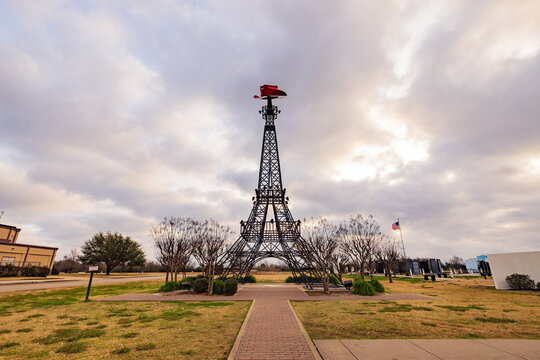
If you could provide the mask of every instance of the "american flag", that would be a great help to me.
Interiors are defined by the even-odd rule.
[[[399,230],[400,228],[399,221],[396,222],[392,224],[392,229],[395,230]]]

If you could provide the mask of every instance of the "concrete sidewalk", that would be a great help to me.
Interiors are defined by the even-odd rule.
[[[439,359],[448,360],[465,360],[474,359],[491,360],[540,359],[540,340],[503,339],[401,339],[393,339],[389,340],[315,340],[314,344],[324,360],[385,360],[435,360]]]

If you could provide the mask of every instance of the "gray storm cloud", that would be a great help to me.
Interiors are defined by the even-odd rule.
[[[540,206],[540,104],[540,5],[535,1],[419,2],[341,2],[314,7],[310,2],[201,2],[86,2],[38,2],[17,1],[0,3],[0,210],[7,211],[1,221],[22,227],[21,241],[60,246],[60,256],[81,245],[97,231],[120,231],[140,241],[151,258],[154,254],[147,230],[165,216],[214,217],[238,229],[238,222],[249,215],[257,175],[262,129],[258,102],[251,98],[261,83],[276,83],[290,95],[278,103],[282,112],[277,122],[283,177],[295,218],[323,215],[337,221],[353,213],[373,213],[390,234],[390,225],[399,216],[409,256],[468,257],[488,252],[538,250],[537,222]]]

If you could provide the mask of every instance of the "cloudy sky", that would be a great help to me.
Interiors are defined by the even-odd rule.
[[[483,253],[540,250],[540,4],[536,1],[342,1],[316,5],[311,1],[113,1],[12,1],[0,1],[0,210],[6,211],[0,222],[22,227],[19,242],[57,246],[60,258],[99,231],[119,231],[140,241],[151,259],[155,254],[147,230],[165,216],[216,218],[239,231],[239,221],[248,217],[257,177],[263,126],[258,110],[263,103],[252,98],[262,83],[277,84],[290,95],[277,103],[282,112],[277,122],[283,178],[294,218],[322,215],[338,221],[353,213],[373,214],[388,233],[399,238],[390,226],[399,216],[408,255],[447,258],[454,254],[466,258]]]

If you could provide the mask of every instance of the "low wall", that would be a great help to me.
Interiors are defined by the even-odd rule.
[[[540,251],[533,251],[529,252],[508,253],[496,254],[487,254],[488,260],[492,273],[496,289],[510,289],[506,281],[506,277],[515,273],[529,275],[536,283],[540,282]]]

